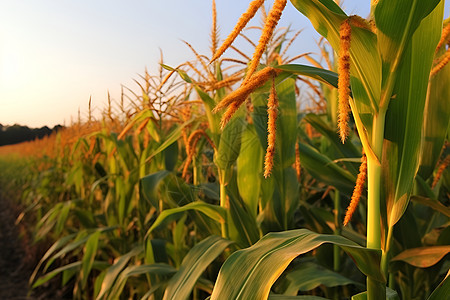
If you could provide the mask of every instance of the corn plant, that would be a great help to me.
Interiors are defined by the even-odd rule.
[[[298,10],[308,17],[320,34],[324,36],[339,54],[339,74],[303,66],[281,66],[277,69],[312,77],[338,87],[339,97],[339,128],[341,140],[345,141],[348,135],[348,115],[351,110],[367,160],[368,193],[367,204],[367,244],[364,248],[338,236],[323,236],[304,230],[290,231],[267,235],[252,247],[234,254],[229,258],[222,268],[210,299],[266,299],[269,295],[271,286],[292,260],[300,254],[307,252],[326,242],[338,245],[351,255],[359,268],[367,277],[367,292],[354,297],[354,299],[384,299],[396,293],[386,288],[394,227],[404,213],[408,205],[415,177],[420,164],[421,137],[424,124],[424,110],[430,73],[436,48],[441,36],[443,1],[394,1],[378,1],[372,3],[371,24],[358,16],[348,16],[332,1],[291,1]],[[280,16],[287,1],[275,1],[271,20],[257,48],[248,72],[250,79],[259,60],[260,49],[265,47],[264,43]],[[432,147],[441,149],[446,129],[440,129],[441,134]],[[439,99],[428,98],[428,111],[439,105]],[[448,111],[443,122],[439,127],[448,128]],[[262,2],[252,1],[249,12]],[[237,98],[227,104],[238,106]],[[435,298],[444,288],[430,295]],[[445,254],[447,249],[440,249]]]
[[[55,167],[40,175],[41,180],[28,196],[30,198],[39,197],[34,199],[28,213],[34,212],[38,217],[35,235],[37,241],[44,239],[52,241],[52,245],[42,257],[30,280],[33,287],[41,286],[56,276],[61,276],[62,285],[73,286],[73,298],[83,299],[100,295],[103,279],[108,272],[113,260],[128,253],[136,253],[131,258],[133,262],[140,262],[143,258],[142,244],[149,222],[157,212],[158,206],[139,194],[139,178],[150,172],[161,169],[174,170],[178,154],[178,145],[177,140],[180,136],[182,127],[173,122],[159,120],[175,112],[171,107],[182,102],[186,96],[181,89],[174,94],[172,90],[181,86],[176,82],[163,82],[165,74],[152,77],[146,72],[142,78],[145,82],[139,86],[143,95],[131,94],[136,98],[130,102],[131,109],[124,106],[123,98],[119,106],[119,112],[115,112],[110,97],[102,121],[94,121],[90,112],[88,121],[84,126],[80,120],[77,124],[79,128],[88,128],[88,131],[76,132],[75,142],[63,147],[64,155],[58,156],[54,162]],[[143,283],[136,288],[129,288],[124,284],[118,284],[115,289],[125,290],[130,295],[138,294],[143,295],[148,279],[143,279]]]

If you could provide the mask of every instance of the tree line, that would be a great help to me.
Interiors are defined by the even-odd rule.
[[[41,138],[61,129],[64,126],[58,125],[55,126],[51,129],[46,126],[39,128],[30,128],[26,126],[16,124],[9,126],[10,125],[5,125],[0,124],[0,146],[9,145],[23,142]]]

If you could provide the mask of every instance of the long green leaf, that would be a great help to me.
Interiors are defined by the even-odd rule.
[[[320,153],[313,147],[303,143],[299,143],[300,157],[302,166],[314,177],[322,182],[335,187],[346,195],[351,195],[356,181],[356,177],[346,170],[342,168],[326,156]]]
[[[73,263],[65,265],[56,269],[55,269],[41,277],[31,286],[35,288],[45,283],[59,274],[66,271],[75,272],[79,271],[81,268],[82,261],[78,261]],[[107,263],[99,261],[94,261],[92,265],[94,269],[104,269],[107,264]]]
[[[385,136],[385,143],[382,163],[384,184],[389,226],[393,226],[400,218],[407,206],[414,179],[419,166],[421,143],[421,136],[428,79],[436,45],[439,41],[443,14],[443,1],[435,10],[422,21],[405,49],[402,63],[398,69],[398,79],[394,89],[395,99],[391,101],[386,115]]]
[[[403,53],[412,36],[424,17],[428,15],[434,8],[438,4],[440,0],[430,0],[426,1],[418,0],[380,0],[375,8],[374,15],[378,31],[378,44],[383,61],[387,62],[389,67],[385,72],[392,71],[390,65],[397,63],[397,60],[401,59]]]
[[[314,289],[319,286],[322,285],[329,287],[339,286],[351,284],[361,287],[365,287],[363,285],[348,278],[340,274],[330,270],[311,262],[307,262],[302,264],[297,268],[286,276],[286,278],[290,283],[284,294],[289,295],[297,295],[298,291],[308,291]]]
[[[178,272],[173,276],[169,282],[163,298],[165,300],[182,300],[187,299],[191,293],[194,286],[198,279],[204,271],[218,255],[219,255],[233,242],[216,236],[210,236],[192,248],[183,260],[182,264]]]
[[[241,107],[227,124],[224,128],[221,135],[219,145],[217,151],[214,156],[214,161],[219,169],[220,169],[228,173],[224,176],[228,178],[232,174],[229,174],[230,168],[235,162],[239,154],[240,149],[241,145],[241,137],[245,122],[244,115]],[[226,180],[224,177],[225,182],[222,183],[226,184]]]
[[[36,281],[33,285],[32,287],[35,288],[43,284],[57,275],[64,271],[69,270],[76,270],[74,271],[80,270],[81,265],[81,261],[78,261],[53,270],[37,280]]]
[[[75,238],[77,234],[75,233],[63,237],[56,241],[46,252],[42,257],[35,269],[30,277],[29,281],[30,285],[34,280],[37,274],[37,273],[44,262],[49,258],[50,258],[53,253],[64,246],[74,238]]]
[[[396,291],[391,289],[388,286],[386,289],[386,300],[400,300],[400,299]],[[352,296],[351,300],[366,300],[368,299],[367,294],[367,292],[365,292]]]
[[[242,143],[240,153],[237,159],[237,183],[240,195],[252,215],[256,218],[259,201],[261,187],[263,159],[264,152],[260,144],[253,124],[248,124],[245,129],[242,135]]]
[[[321,285],[329,287],[341,286],[346,285],[352,284],[361,287],[365,286],[348,278],[338,273],[325,268],[315,263],[309,262],[303,263],[293,271],[286,275],[286,279],[290,282],[288,286],[284,293],[286,295],[297,295],[298,291],[308,291],[313,289]]]
[[[337,158],[359,158],[361,155],[360,151],[357,150],[353,143],[349,142],[343,144],[337,132],[323,121],[318,115],[314,114],[309,114],[304,117],[304,120],[310,124],[319,132],[330,141],[333,146],[337,151]],[[352,172],[355,176],[358,172],[353,164],[348,163],[344,165]],[[357,159],[358,164],[361,159]]]
[[[105,299],[108,294],[113,286],[117,278],[120,273],[125,267],[131,258],[143,252],[143,247],[135,247],[129,252],[115,259],[114,264],[108,268],[104,278],[101,285],[101,289],[96,299],[98,300]]]
[[[286,79],[277,85],[276,89],[279,101],[279,113],[276,124],[276,136],[274,160],[274,164],[272,172],[273,179],[264,179],[270,185],[273,183],[268,180],[274,180],[274,191],[273,195],[269,194],[263,197],[268,197],[269,201],[264,205],[265,209],[264,214],[266,223],[270,223],[268,230],[284,230],[291,227],[293,217],[293,213],[298,204],[297,198],[298,184],[295,172],[292,167],[295,160],[295,149],[296,135],[291,134],[297,129],[297,115],[295,89],[295,81],[292,79]],[[252,119],[263,149],[267,149],[267,136],[268,132],[267,125],[267,105],[268,93],[259,92],[252,95],[252,101],[254,108],[252,114]]]
[[[151,152],[151,154],[146,160],[146,162],[150,161],[152,158],[166,149],[180,138],[183,128],[193,122],[195,120],[191,119],[193,120],[189,120],[182,124],[176,127],[176,129],[171,132],[164,140],[155,150]]]
[[[166,275],[170,275],[175,273],[176,269],[171,266],[167,264],[159,263],[148,265],[134,265],[126,267],[120,274],[113,286],[111,290],[110,295],[120,295],[124,288],[127,281],[130,277],[150,274],[163,276]]]
[[[310,251],[325,243],[332,243],[338,245],[348,253],[356,263],[359,269],[365,274],[381,282],[385,280],[379,268],[381,254],[378,250],[364,248],[340,236],[330,235],[321,235],[305,229],[294,230],[276,233],[270,233],[264,237],[254,245],[249,248],[235,252],[230,256],[224,264],[221,269],[211,297],[212,300],[223,299],[244,299],[248,300],[259,299],[266,299],[269,295],[271,287],[276,280],[287,267],[293,259],[302,254]]]
[[[321,82],[332,86],[336,88],[338,87],[338,74],[332,71],[315,67],[305,65],[295,64],[289,64],[285,65],[281,65],[276,67],[276,68],[293,74],[305,76],[312,78]]]
[[[438,300],[445,299],[450,293],[450,278],[449,273],[450,275],[450,269],[449,271],[444,279],[439,285],[433,292],[427,300]]]
[[[97,251],[100,235],[102,233],[97,231],[90,236],[85,245],[84,250],[84,254],[82,260],[81,271],[80,275],[82,279],[82,287],[84,288],[86,285],[89,274],[92,268],[92,265],[94,261]]]
[[[247,247],[255,243],[260,237],[259,229],[257,225],[256,216],[248,212],[244,204],[236,193],[237,189],[236,185],[235,180],[232,180],[228,186],[226,187],[227,195],[229,198],[229,218],[227,222],[229,233],[229,237],[238,244],[241,248]]]
[[[166,176],[167,177],[171,172],[166,170],[162,170],[155,173],[146,176],[141,179],[141,189],[143,197],[156,208],[159,208],[159,198],[158,196],[159,186]]]
[[[279,100],[279,115],[277,118],[277,130],[276,135],[274,165],[273,173],[280,198],[278,202],[272,201],[275,215],[280,216],[280,220],[283,220],[282,227],[285,230],[292,227],[294,212],[298,205],[298,183],[296,174],[292,166],[295,161],[295,145],[297,138],[295,134],[297,127],[297,110],[295,88],[295,79],[287,79],[279,84],[276,89]]]
[[[177,215],[183,212],[190,210],[195,210],[203,213],[212,219],[220,223],[225,222],[227,214],[226,210],[220,206],[214,205],[199,201],[193,202],[181,207],[170,209],[165,210],[161,212],[161,213],[155,221],[147,232],[146,237],[156,228],[165,223],[170,216]]]
[[[212,111],[216,104],[216,102],[205,92],[199,87],[195,85],[195,89],[200,98],[203,102],[205,107],[205,112],[208,120],[210,131],[211,129],[212,134],[212,138],[215,144],[219,144],[220,140],[219,141],[220,131],[220,115],[218,114],[213,114]]]
[[[425,107],[425,112],[423,128],[423,139],[421,153],[420,166],[418,174],[424,179],[428,179],[431,175],[435,167],[445,140],[446,134],[450,124],[450,101],[442,101],[442,99],[450,99],[450,64],[448,64],[429,80],[427,95]],[[445,53],[445,46],[436,53],[435,57],[439,57]]]

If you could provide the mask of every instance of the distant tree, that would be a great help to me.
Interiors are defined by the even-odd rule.
[[[5,126],[0,123],[0,146],[14,144],[23,142],[33,140],[37,138],[40,139],[50,134],[55,131],[56,132],[64,127],[60,125],[53,126],[53,130],[46,126],[39,128],[31,128],[17,124],[10,126]]]

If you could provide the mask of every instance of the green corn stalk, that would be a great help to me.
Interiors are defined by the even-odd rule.
[[[394,224],[398,222],[407,207],[413,184],[419,166],[424,110],[429,76],[436,46],[441,35],[444,2],[439,0],[429,1],[381,1],[372,3],[372,15],[377,29],[374,33],[369,29],[352,26],[351,46],[350,51],[352,96],[350,103],[356,125],[363,147],[368,158],[368,193],[367,248],[358,250],[362,253],[371,250],[379,255],[372,270],[366,273],[359,264],[360,269],[367,275],[367,292],[354,297],[354,299],[384,299],[391,297],[392,291],[386,288]],[[245,250],[233,254],[223,266],[211,298],[216,299],[223,297],[237,299],[265,299],[269,296],[270,286],[290,261],[278,262],[281,266],[272,265],[272,256],[279,251],[284,253],[288,248],[273,249],[268,252],[263,250],[264,241],[276,240],[276,237],[267,236],[261,240],[261,247],[257,244]],[[340,42],[339,27],[348,17],[332,0],[291,0],[294,6],[310,20],[318,32],[328,40],[334,49],[338,51]],[[329,75],[321,69],[313,70],[298,66],[288,66],[279,68],[296,74],[307,75],[320,80]],[[240,279],[229,278],[229,275],[242,272],[236,264],[241,259],[249,259],[249,266],[255,263],[252,273]],[[223,286],[223,280],[229,280],[228,284],[234,287],[232,291]],[[289,239],[287,231],[282,243],[296,243]],[[331,76],[324,80],[333,85],[335,79]],[[257,275],[264,277],[269,286]],[[331,237],[325,239],[333,243]]]

